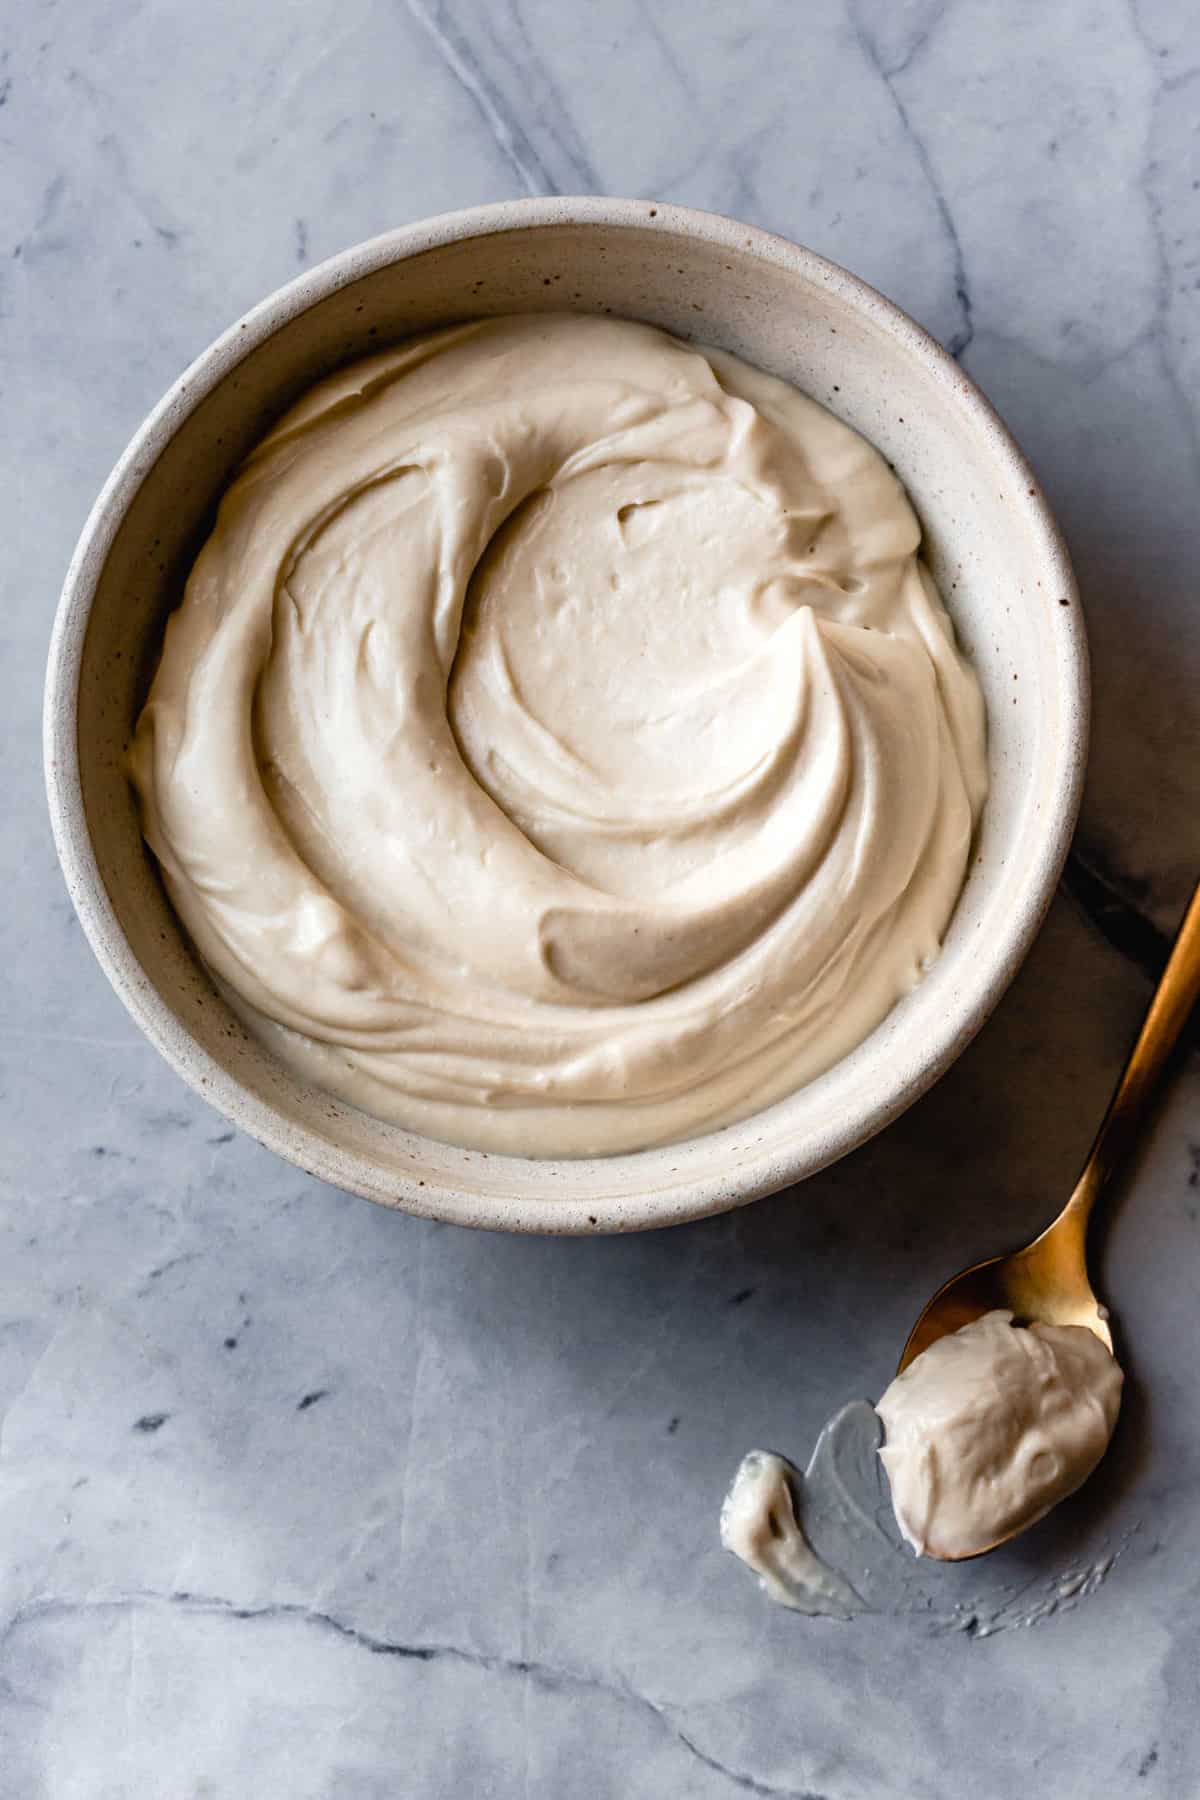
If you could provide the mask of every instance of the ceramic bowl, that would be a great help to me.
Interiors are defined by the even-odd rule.
[[[337,256],[265,300],[200,356],[139,429],[94,506],[66,578],[49,659],[45,722],[48,789],[57,845],[70,893],[99,962],[137,1023],[175,1069],[229,1120],[316,1176],[390,1206],[464,1224],[510,1230],[585,1233],[661,1226],[726,1209],[801,1179],[862,1143],[926,1090],[973,1036],[1018,968],[1051,897],[1077,813],[1086,748],[1086,644],[1067,552],[1031,472],[995,413],[955,363],[903,313],[853,276],[801,247],[730,220],[659,203],[550,199],[491,205],[411,225]],[[633,317],[730,351],[797,384],[865,435],[893,464],[920,513],[930,562],[987,694],[991,788],[970,872],[937,965],[861,1046],[821,1078],[745,1122],[665,1148],[607,1158],[539,1160],[466,1152],[382,1123],[301,1084],[243,1031],[188,948],[143,843],[122,760],[159,651],[162,628],[236,464],[288,404],[332,367],[418,330],[483,314],[568,309]]]

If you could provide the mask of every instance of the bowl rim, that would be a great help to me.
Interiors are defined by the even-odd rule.
[[[44,771],[54,842],[69,894],[95,957],[135,1023],[178,1075],[232,1123],[309,1174],[388,1206],[440,1221],[521,1233],[589,1235],[654,1228],[701,1218],[739,1206],[805,1178],[867,1141],[931,1087],[973,1038],[1015,975],[1048,909],[1074,831],[1085,776],[1090,700],[1088,652],[1078,592],[1065,542],[1027,460],[990,402],[946,350],[900,308],[855,274],[787,238],[719,214],[656,200],[559,196],[492,202],[410,223],[349,247],[285,284],[243,314],[192,361],[139,426],[90,509],[67,571],[50,638],[43,712]],[[536,1199],[472,1193],[433,1178],[420,1187],[286,1117],[218,1063],[179,1021],[137,960],[100,875],[83,802],[78,735],[78,689],[92,600],[111,547],[142,482],[174,433],[234,368],[282,327],[344,287],[387,266],[466,239],[563,224],[660,231],[751,254],[827,290],[873,321],[949,388],[1023,497],[1026,521],[1039,539],[1038,553],[1066,604],[1057,623],[1055,680],[1062,703],[1063,727],[1048,750],[1036,853],[1025,866],[1025,902],[1012,909],[951,1010],[928,1037],[909,1078],[853,1115],[793,1146],[766,1146],[733,1170],[663,1186],[646,1166],[646,1186],[639,1196],[546,1194]],[[662,1155],[643,1151],[602,1158],[569,1159],[569,1166],[607,1169]],[[530,1160],[492,1155],[488,1163],[530,1165]],[[482,1153],[456,1152],[472,1162]]]

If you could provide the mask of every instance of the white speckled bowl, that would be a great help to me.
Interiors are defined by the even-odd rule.
[[[1087,742],[1086,644],[1068,554],[1029,469],[988,404],[948,356],[906,316],[859,280],[802,248],[730,220],[666,205],[607,199],[547,199],[488,206],[416,224],[345,252],[269,297],[202,354],[140,428],[93,507],[67,576],[50,650],[45,717],[47,780],[56,842],[70,893],[100,964],[136,1021],[176,1070],[230,1120],[314,1175],[388,1205],[465,1224],[523,1231],[578,1232],[648,1228],[715,1213],[800,1179],[865,1141],[931,1085],[979,1028],[1024,957],[1053,891],[1077,813]],[[242,1031],[188,948],[142,842],[122,759],[156,658],[163,624],[234,467],[284,407],[334,365],[429,326],[487,313],[570,308],[633,316],[723,347],[798,384],[867,436],[892,461],[922,516],[929,558],[986,690],[991,787],[976,856],[938,964],[855,1053],[797,1094],[740,1124],[672,1147],[603,1159],[538,1161],[462,1151],[381,1123],[302,1085]]]

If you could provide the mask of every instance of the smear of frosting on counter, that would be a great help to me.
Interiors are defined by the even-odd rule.
[[[1032,1523],[1085,1479],[1108,1444],[1119,1405],[1122,1374],[1107,1349],[1082,1328],[1039,1328],[1033,1347],[1008,1341],[1026,1337],[1007,1313],[993,1313],[929,1347],[889,1389],[878,1410],[863,1400],[846,1405],[823,1428],[804,1474],[780,1456],[755,1450],[743,1459],[721,1513],[721,1542],[755,1572],[769,1597],[795,1611],[846,1619],[865,1613],[917,1616],[933,1631],[960,1630],[982,1638],[1004,1628],[1028,1625],[1074,1606],[1100,1586],[1120,1550],[1082,1558],[1037,1580],[1015,1579],[1002,1557],[959,1568],[920,1555],[922,1540],[939,1556],[969,1556],[992,1545],[1003,1531]],[[919,1370],[920,1376],[897,1396],[899,1385]],[[1096,1350],[1077,1342],[1075,1334],[1090,1337]],[[953,1351],[933,1352],[957,1340]]]
[[[225,497],[175,613],[130,757],[147,835],[177,912],[207,965],[248,1025],[302,1076],[382,1117],[465,1146],[551,1156],[634,1150],[726,1124],[785,1096],[857,1046],[934,959],[961,886],[986,783],[982,701],[919,551],[920,529],[903,490],[878,452],[812,400],[727,354],[692,348],[644,325],[576,315],[491,319],[431,334],[346,368],[302,398],[250,456]]]

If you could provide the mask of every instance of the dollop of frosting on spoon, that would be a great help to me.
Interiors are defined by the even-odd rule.
[[[1085,1481],[1107,1449],[1119,1410],[1124,1375],[1110,1352],[1095,1334],[1083,1327],[1040,1324],[1017,1328],[1011,1312],[998,1309],[935,1341],[893,1381],[876,1406],[887,1433],[880,1454],[889,1478],[897,1524],[916,1553],[954,1561],[979,1554],[1036,1522]]]

